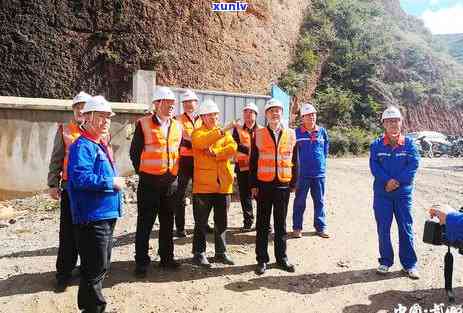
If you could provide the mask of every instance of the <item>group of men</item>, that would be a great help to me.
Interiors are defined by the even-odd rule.
[[[264,274],[270,259],[268,253],[268,235],[271,230],[270,221],[273,210],[274,250],[277,267],[292,273],[296,269],[289,261],[286,251],[286,222],[290,193],[296,191],[293,209],[293,237],[302,238],[303,220],[307,195],[310,190],[314,206],[314,227],[319,237],[328,238],[324,201],[326,160],[329,149],[329,140],[326,130],[316,124],[317,112],[312,104],[306,103],[301,106],[301,126],[294,130],[282,125],[283,105],[277,99],[269,99],[264,108],[266,127],[257,124],[258,107],[250,102],[243,107],[243,124],[233,121],[222,127],[219,122],[220,109],[213,100],[205,100],[200,105],[198,96],[190,89],[180,96],[184,112],[176,117],[176,97],[170,88],[162,87],[156,89],[153,99],[153,113],[138,120],[130,149],[130,159],[139,178],[137,193],[137,224],[135,244],[135,275],[140,278],[146,277],[151,259],[149,253],[149,239],[155,220],[159,216],[159,267],[176,270],[180,265],[174,258],[174,236],[185,237],[185,196],[188,184],[192,180],[194,230],[192,250],[194,263],[205,268],[212,267],[206,255],[206,235],[211,231],[207,220],[213,210],[215,254],[213,262],[234,265],[226,246],[227,217],[234,178],[232,159],[238,183],[243,216],[243,231],[252,231],[254,221],[252,199],[257,199],[256,230],[256,275]],[[109,142],[110,119],[114,114],[108,102],[101,96],[92,97],[82,92],[73,99],[74,120],[58,128],[51,161],[48,183],[52,197],[61,200],[60,236],[57,263],[57,290],[65,290],[79,255],[81,278],[78,295],[79,308],[85,312],[104,312],[106,303],[101,291],[103,280],[109,269],[114,226],[117,218],[121,216],[121,191],[124,187],[124,179],[117,174]],[[393,213],[399,223],[400,257],[404,268],[410,277],[418,278],[411,226],[411,192],[419,157],[411,141],[401,135],[401,117],[398,109],[392,108],[385,111],[382,118],[386,133],[371,145],[370,167],[375,178],[374,191],[374,207],[380,246],[379,273],[386,274],[393,262],[393,254],[389,235]]]
[[[252,199],[257,199],[256,245],[257,263],[256,272],[261,275],[265,272],[269,258],[267,253],[268,237],[272,207],[274,216],[275,252],[277,263],[282,269],[292,272],[294,268],[286,256],[286,218],[290,191],[295,189],[297,174],[297,142],[301,141],[302,148],[300,155],[304,164],[297,200],[299,204],[294,216],[294,233],[301,238],[302,220],[308,190],[312,189],[316,210],[315,226],[319,235],[328,239],[323,203],[325,159],[328,153],[328,140],[325,129],[316,126],[316,112],[314,107],[308,104],[303,107],[304,127],[297,133],[282,126],[283,105],[277,100],[273,99],[267,102],[264,109],[268,124],[265,128],[257,124],[258,107],[252,102],[243,106],[243,124],[233,121],[223,128],[219,124],[220,109],[213,100],[205,100],[200,106],[198,96],[190,89],[180,96],[184,112],[174,118],[176,96],[169,88],[161,87],[155,91],[153,99],[154,113],[144,117],[137,122],[130,150],[130,156],[135,170],[140,177],[137,195],[138,199],[138,212],[136,242],[136,277],[146,277],[151,259],[148,253],[148,243],[155,219],[159,214],[159,245],[160,267],[178,268],[180,264],[174,260],[173,236],[185,237],[185,195],[188,184],[192,179],[194,229],[192,250],[194,263],[206,267],[211,266],[206,254],[206,236],[209,231],[208,217],[213,210],[215,246],[214,262],[233,265],[234,261],[226,251],[227,216],[234,178],[231,160],[235,161],[234,170],[237,176],[243,215],[243,231],[251,231],[254,223]],[[177,231],[173,232],[174,220]],[[317,163],[313,166],[312,157]]]

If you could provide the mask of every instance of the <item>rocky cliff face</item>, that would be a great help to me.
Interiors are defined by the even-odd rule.
[[[7,0],[0,3],[0,62],[2,69],[0,77],[0,95],[35,97],[68,98],[81,90],[105,94],[110,100],[131,101],[132,75],[136,69],[157,70],[157,83],[182,87],[217,89],[258,93],[268,93],[270,82],[275,81],[290,61],[293,48],[298,38],[299,28],[310,0],[249,0],[249,9],[244,13],[212,13],[211,1],[201,0],[81,0],[60,1],[44,0]]]
[[[250,0],[247,13],[212,13],[211,1],[201,0],[78,0],[61,1],[43,0],[6,0],[0,2],[0,95],[59,98],[69,98],[81,90],[106,95],[111,101],[131,101],[132,75],[136,69],[153,70],[157,71],[157,82],[164,85],[256,93],[267,93],[271,83],[276,81],[291,62],[304,16],[310,9],[310,0]],[[463,129],[460,122],[463,111],[427,101],[406,106],[407,128],[414,130],[430,129],[463,135]],[[313,76],[298,93],[302,99],[311,99],[329,53],[323,56]],[[385,7],[389,15],[405,20],[409,19],[400,6],[399,0],[373,0]],[[390,64],[389,69],[385,68],[385,74],[391,79],[403,79],[400,64]],[[379,94],[379,98],[388,98],[388,94]],[[374,93],[382,92],[380,87]]]
[[[436,99],[426,98],[406,104],[402,104],[404,111],[404,120],[406,129],[409,131],[432,130],[454,135],[463,135],[463,110],[460,103],[442,103]],[[463,67],[444,64],[439,60],[430,54],[422,62],[423,72],[418,74],[426,78],[430,85],[435,82],[444,80],[443,71],[445,70],[447,76],[451,72],[452,79],[457,80],[463,78]],[[409,55],[405,55],[397,62],[390,62],[384,67],[385,71],[386,80],[391,81],[406,81],[410,79],[405,72],[406,65],[409,61]],[[380,0],[383,4],[386,10],[394,17],[399,17],[404,24],[406,30],[416,29],[417,20],[409,16],[401,9],[399,0]],[[421,38],[427,40],[430,48],[432,38],[429,32],[429,36]]]
[[[409,131],[415,131],[432,130],[441,132],[445,134],[454,135],[463,135],[463,110],[459,109],[453,109],[440,105],[433,104],[432,102],[426,102],[412,108],[405,110],[404,115],[405,128]]]

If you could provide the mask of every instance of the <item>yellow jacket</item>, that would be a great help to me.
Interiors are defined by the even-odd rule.
[[[208,129],[204,125],[199,128],[194,130],[192,134],[192,146],[194,162],[193,193],[197,193],[201,194],[208,193],[232,194],[233,190],[233,171],[230,160],[235,156],[237,149],[237,145],[231,135],[227,133],[224,136],[219,128]],[[212,156],[209,151],[213,152],[216,156]]]

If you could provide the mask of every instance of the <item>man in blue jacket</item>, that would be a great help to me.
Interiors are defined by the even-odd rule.
[[[309,190],[313,201],[314,209],[314,226],[318,235],[323,238],[329,238],[330,236],[326,229],[326,213],[324,204],[325,178],[326,159],[329,152],[329,141],[327,133],[325,129],[316,125],[316,121],[317,115],[315,107],[309,103],[304,103],[301,108],[302,126],[296,129],[296,148],[298,160],[298,176],[295,199],[293,206],[293,237],[298,238],[302,237],[303,221],[303,217],[306,206],[306,201]]]
[[[112,245],[112,237],[116,219],[121,216],[121,190],[125,185],[123,178],[117,176],[114,160],[104,139],[109,135],[110,119],[114,114],[109,103],[101,96],[96,96],[87,102],[82,112],[85,118],[84,130],[81,135],[71,146],[69,156],[68,172],[69,174],[68,189],[71,205],[72,218],[76,233],[77,247],[81,260],[81,278],[78,293],[78,307],[86,313],[100,313],[105,311],[106,301],[102,293],[102,283],[109,268]]]
[[[389,107],[382,113],[382,120],[385,131],[384,135],[374,141],[370,147],[370,169],[374,179],[373,189],[374,193],[373,205],[377,228],[379,243],[379,266],[377,270],[378,274],[387,274],[394,261],[394,255],[390,237],[390,231],[393,215],[397,222],[399,234],[399,257],[404,271],[411,279],[418,279],[419,275],[416,267],[417,257],[414,248],[413,221],[412,216],[412,195],[414,187],[414,178],[419,165],[420,156],[412,139],[401,134],[402,124],[402,117],[400,111],[395,107]]]

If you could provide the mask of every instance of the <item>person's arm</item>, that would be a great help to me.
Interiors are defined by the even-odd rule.
[[[289,187],[292,189],[296,188],[296,184],[298,177],[298,165],[299,167],[298,160],[298,144],[296,143],[293,150],[292,161],[293,166],[292,167],[292,176],[291,180],[289,184]]]
[[[211,149],[214,154],[215,154],[216,158],[216,160],[221,161],[219,160],[224,160],[228,159],[232,157],[236,154],[237,148],[237,144],[229,134],[225,134],[225,141],[224,146]]]
[[[51,188],[58,188],[60,184],[61,176],[63,169],[63,163],[65,155],[65,149],[63,136],[62,125],[60,125],[57,130],[54,140],[53,148],[50,160],[48,176],[47,181],[47,185]]]
[[[451,242],[459,241],[463,241],[463,214],[457,211],[455,211],[447,214],[446,219],[446,236],[448,241]]]
[[[369,160],[370,170],[375,179],[379,181],[384,185],[386,185],[388,181],[392,178],[390,175],[385,172],[377,156],[377,153],[375,143],[370,144],[370,156]]]
[[[214,143],[225,135],[220,128],[216,128],[211,131],[203,131],[200,129],[194,131],[192,135],[192,147],[195,149],[203,150],[205,149],[209,149]]]
[[[249,169],[249,178],[248,176],[249,183],[249,187],[252,188],[257,188],[257,170],[258,164],[259,152],[255,142],[255,138],[253,138],[251,144],[251,151]]]
[[[326,129],[324,129],[324,153],[325,159],[328,158],[329,154],[329,139]]]
[[[104,176],[95,174],[94,170],[95,162],[97,158],[97,153],[94,148],[86,144],[82,144],[81,142],[77,142],[71,146],[70,150],[68,171],[73,188],[77,190],[105,191],[110,192],[115,191],[114,184],[114,176]]]
[[[139,170],[141,155],[143,151],[144,141],[144,137],[142,129],[141,124],[140,122],[137,122],[136,128],[133,136],[130,148],[130,157],[131,161],[136,173],[138,174]]]
[[[418,168],[419,166],[420,156],[418,151],[414,143],[410,142],[410,151],[407,156],[407,165],[399,175],[397,179],[401,185],[408,185],[412,184]]]
[[[180,143],[180,147],[184,147],[190,149],[192,149],[191,136],[190,134],[189,136],[186,130],[183,125],[179,122],[181,124],[182,130],[182,138]]]

